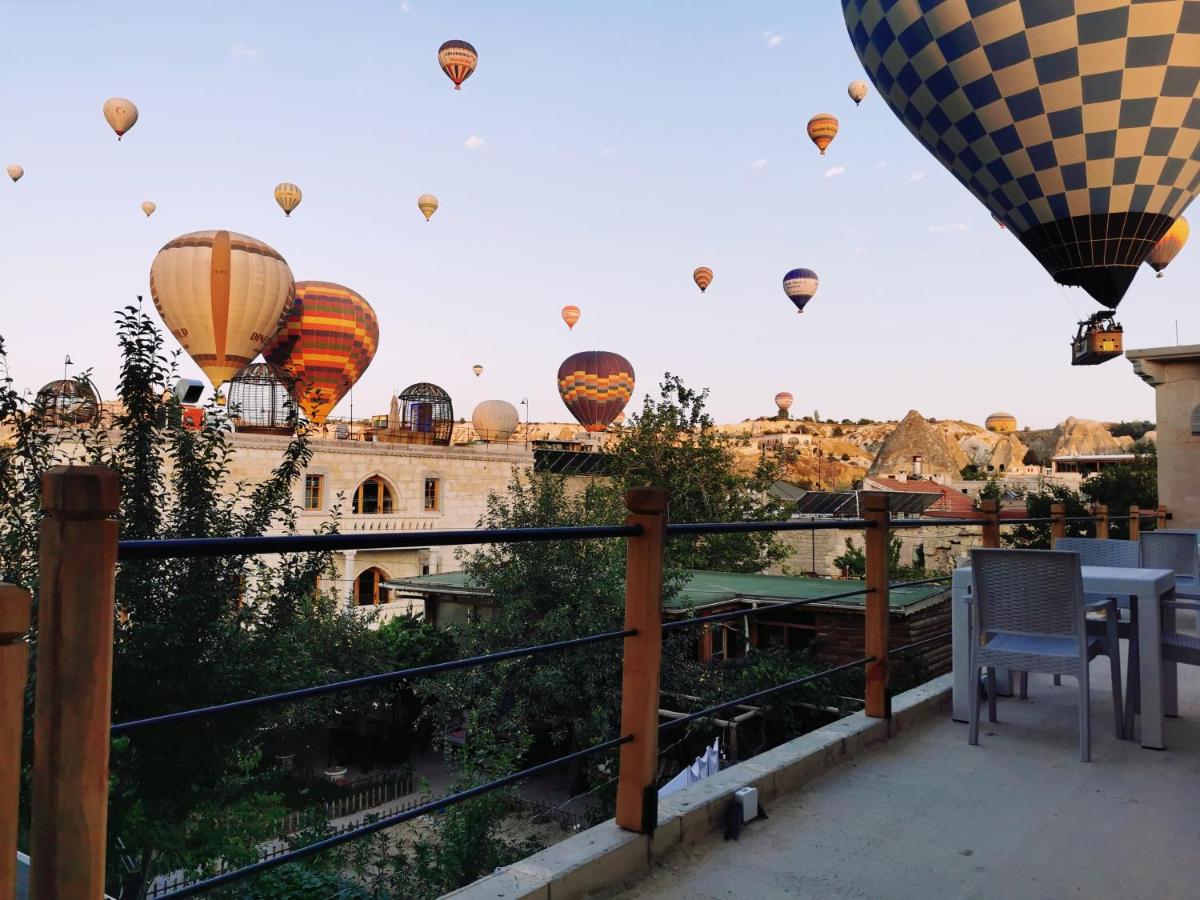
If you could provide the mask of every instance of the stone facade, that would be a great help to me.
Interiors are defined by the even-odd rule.
[[[319,439],[312,441],[313,457],[304,475],[321,478],[319,505],[313,509],[305,509],[305,477],[296,485],[294,499],[298,514],[298,528],[302,533],[314,530],[330,519],[336,506],[341,506],[340,530],[344,533],[360,531],[412,532],[476,528],[490,493],[503,493],[515,472],[533,467],[533,454],[518,443],[438,446],[379,444],[372,442]],[[334,554],[338,576],[326,586],[335,587],[353,604],[356,578],[375,568],[383,580],[458,569],[454,546],[414,549],[362,550]],[[234,450],[230,465],[230,484],[261,482],[279,461],[288,442],[286,437],[237,434],[231,440]],[[354,513],[354,497],[359,485],[369,478],[381,478],[391,495],[391,512]],[[436,509],[426,509],[426,479],[436,479]]]
[[[864,532],[860,529],[830,529],[826,530],[778,532],[777,537],[789,547],[789,554],[781,563],[767,570],[767,574],[788,574],[811,573],[819,577],[834,577],[843,574],[833,561],[845,552],[847,538],[855,547],[863,548]],[[982,529],[977,526],[949,526],[929,525],[919,528],[895,529],[891,535],[901,540],[900,561],[904,564],[912,564],[918,546],[924,546],[926,568],[936,571],[953,570],[955,557],[969,554],[972,547],[982,546]]]

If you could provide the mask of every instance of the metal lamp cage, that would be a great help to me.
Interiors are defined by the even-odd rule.
[[[416,383],[406,388],[399,394],[400,420],[398,430],[388,430],[388,439],[398,442],[450,445],[454,424],[454,415],[451,397],[445,390],[431,383]]]
[[[294,380],[282,369],[269,363],[261,362],[248,365],[229,381],[227,402],[231,421],[238,431],[252,433],[287,434],[294,432],[300,420],[300,411],[294,396]]]
[[[47,426],[58,428],[89,427],[99,424],[101,407],[96,388],[89,379],[81,377],[77,379],[64,379],[51,382],[40,389],[36,395],[35,408],[41,411],[42,419]]]

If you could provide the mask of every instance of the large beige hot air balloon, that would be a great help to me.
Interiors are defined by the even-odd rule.
[[[156,210],[156,204],[151,201],[146,201],[141,204],[141,208],[146,217],[150,217]]]
[[[417,199],[417,205],[419,210],[425,217],[428,222],[440,204],[437,197],[431,194],[422,194]]]
[[[1190,227],[1186,218],[1180,216],[1171,226],[1163,237],[1159,239],[1147,257],[1146,261],[1156,272],[1159,278],[1163,277],[1163,271],[1180,252],[1187,241],[1190,233]]]
[[[150,271],[151,293],[162,320],[215,387],[230,379],[253,360],[273,338],[294,304],[295,288],[292,273],[283,257],[271,247],[251,237],[223,230],[188,233],[167,243],[155,257]]]
[[[283,182],[275,186],[274,193],[275,200],[285,213],[285,216],[290,217],[291,212],[299,205],[302,199],[301,189],[294,183]]]
[[[18,164],[12,164],[7,167],[6,171],[13,182],[17,182],[23,177],[24,171],[23,167]]]
[[[477,405],[472,414],[472,425],[479,438],[485,441],[505,442],[517,431],[519,423],[518,411],[512,404],[502,400],[486,400]]]
[[[133,102],[125,98],[113,97],[105,101],[103,108],[104,117],[119,139],[134,126],[138,119],[138,109]]]

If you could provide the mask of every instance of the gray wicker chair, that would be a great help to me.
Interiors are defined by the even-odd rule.
[[[1172,667],[1176,663],[1200,665],[1200,636],[1193,632],[1182,632],[1178,629],[1176,614],[1178,610],[1194,610],[1200,623],[1200,563],[1195,532],[1162,530],[1141,534],[1141,565],[1146,568],[1167,568],[1175,571],[1176,585],[1173,600],[1162,602],[1162,659],[1165,667]],[[1177,714],[1177,700],[1174,675],[1164,678],[1164,713],[1172,716]],[[1140,690],[1139,670],[1132,655],[1129,670],[1129,698],[1126,702],[1137,708],[1136,700]]]
[[[1176,578],[1176,594],[1195,594],[1200,587],[1200,557],[1195,536],[1185,532],[1162,531],[1143,534],[1140,538],[1141,567],[1174,570]]]
[[[977,640],[970,641],[970,668],[972,683],[978,683],[983,667],[988,669],[989,685],[995,684],[996,671],[1003,668],[1074,676],[1079,683],[1079,734],[1081,759],[1090,761],[1089,684],[1088,662],[1102,651],[1104,639],[1088,636],[1079,555],[1063,551],[974,549],[972,555]],[[977,693],[969,712],[969,744],[978,745],[979,699]],[[1117,735],[1122,733],[1118,667],[1118,688],[1113,697]],[[989,690],[989,720],[995,722],[995,691]],[[1109,603],[1109,615],[1116,616],[1116,601]]]

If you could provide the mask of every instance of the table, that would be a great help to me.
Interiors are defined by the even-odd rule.
[[[1084,592],[1114,596],[1129,596],[1136,612],[1139,652],[1141,743],[1144,748],[1163,750],[1163,716],[1175,713],[1175,669],[1172,664],[1164,669],[1161,656],[1162,613],[1159,601],[1174,596],[1175,578],[1173,570],[1088,566],[1081,566]],[[970,680],[969,661],[972,576],[970,566],[954,570],[952,584],[953,716],[955,720],[966,722],[972,697]]]

